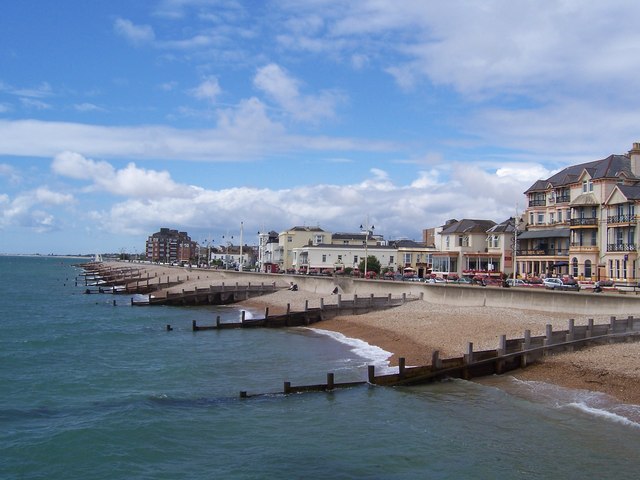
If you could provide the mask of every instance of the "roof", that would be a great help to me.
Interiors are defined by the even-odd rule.
[[[535,230],[526,231],[518,235],[518,239],[528,239],[551,238],[570,238],[570,229],[566,228],[559,228],[557,229]]]
[[[514,225],[514,218],[512,217],[499,224],[494,225],[494,226],[487,230],[487,233],[511,233],[515,230]]]
[[[573,206],[579,206],[598,205],[598,201],[594,194],[590,193],[584,193],[575,198],[570,204]]]
[[[629,200],[640,200],[640,185],[618,185],[617,187],[624,196]]]
[[[491,228],[497,224],[490,220],[463,219],[463,220],[453,222],[450,224],[445,226],[441,233],[443,235],[459,233],[486,233]]]
[[[389,241],[390,245],[396,248],[426,248],[426,244],[422,242],[417,242],[412,240],[404,239],[403,240],[399,240]]]
[[[557,187],[571,184],[577,182],[581,174],[586,170],[593,180],[604,178],[615,178],[623,173],[628,177],[633,179],[637,177],[632,173],[630,159],[627,155],[621,155],[613,154],[603,159],[580,164],[567,167],[545,180],[538,180],[523,193],[546,190],[549,186]]]

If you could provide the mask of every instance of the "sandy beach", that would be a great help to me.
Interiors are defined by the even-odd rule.
[[[461,356],[469,342],[473,342],[474,350],[497,349],[500,335],[505,335],[509,338],[520,338],[528,328],[532,336],[544,334],[546,325],[551,324],[555,330],[567,329],[569,318],[575,319],[575,325],[584,325],[590,317],[597,323],[607,323],[610,315],[581,315],[559,314],[533,310],[480,307],[458,307],[418,300],[392,309],[354,316],[344,316],[314,324],[314,328],[339,332],[348,337],[358,338],[392,353],[391,364],[397,364],[397,358],[404,357],[408,366],[430,364],[432,351],[438,350],[443,358]],[[508,374],[520,379],[542,381],[576,389],[583,389],[606,393],[625,403],[640,404],[640,343],[625,343],[593,347],[575,352],[546,357],[542,362]],[[337,299],[331,295],[311,292],[282,290],[277,292],[241,302],[238,306],[260,311],[268,307],[271,313],[285,312],[288,304],[293,312],[303,310],[307,301],[310,308],[319,306],[321,297],[325,304],[336,303]],[[206,286],[224,281],[224,271],[209,270],[191,271],[183,269],[150,265],[143,265],[153,275],[188,278],[177,290]],[[350,295],[342,295],[347,300]]]

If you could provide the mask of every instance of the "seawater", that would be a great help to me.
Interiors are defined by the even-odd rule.
[[[358,387],[327,393],[280,395],[284,381],[301,384],[326,382],[326,372],[334,372],[337,382],[365,380],[367,365],[374,362],[384,369],[388,354],[368,345],[309,329],[257,329],[191,332],[191,321],[210,325],[219,314],[224,322],[238,319],[241,313],[234,307],[132,307],[128,296],[84,293],[83,283],[76,284],[78,259],[0,256],[0,479],[225,479],[318,478],[353,479],[638,478],[637,452],[640,445],[639,407],[613,404],[587,392],[566,391],[549,385],[497,379],[494,385],[457,381],[407,388]],[[267,394],[241,399],[238,392]]]

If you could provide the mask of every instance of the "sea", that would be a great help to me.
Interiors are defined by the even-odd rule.
[[[191,331],[193,319],[200,325],[214,324],[217,315],[224,321],[237,321],[241,314],[237,307],[195,307],[131,306],[131,295],[86,294],[79,259],[37,256],[0,256],[0,479],[453,479],[640,479],[640,406],[619,404],[602,394],[565,389],[538,382],[521,382],[504,375],[483,384],[458,380],[413,387],[376,387],[367,384],[328,392],[283,395],[284,381],[296,385],[325,383],[328,373],[334,373],[336,383],[366,380],[368,365],[375,364],[378,372],[388,368],[389,353],[362,342],[310,328]]]

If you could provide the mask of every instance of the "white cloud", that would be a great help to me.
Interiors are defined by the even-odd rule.
[[[143,235],[160,225],[174,225],[188,231],[205,230],[223,232],[242,220],[248,230],[265,228],[280,230],[297,224],[318,225],[333,231],[355,231],[368,214],[378,232],[389,238],[408,236],[419,239],[423,228],[440,225],[450,217],[484,218],[502,221],[514,213],[515,201],[529,185],[529,180],[524,181],[516,165],[511,165],[511,170],[498,173],[457,164],[453,169],[452,178],[445,181],[436,171],[420,173],[417,179],[405,185],[394,182],[387,171],[372,168],[367,178],[359,182],[347,185],[325,184],[302,184],[283,189],[237,187],[214,190],[176,184],[167,173],[140,169],[131,164],[120,170],[110,167],[111,174],[103,179],[97,178],[101,169],[88,163],[91,176],[85,179],[91,187],[128,197],[104,210],[94,210],[90,216],[106,230],[117,233]],[[87,166],[86,160],[75,157],[79,165]],[[93,189],[87,189],[83,195],[90,195]],[[154,188],[145,188],[143,184],[149,184]]]
[[[150,199],[159,197],[170,198],[190,197],[192,187],[175,183],[168,172],[140,169],[135,164],[131,163],[121,170],[117,170],[110,164],[104,161],[94,161],[74,152],[63,152],[55,157],[52,163],[52,170],[59,175],[74,179],[91,181],[90,190],[104,191],[119,196]]]
[[[148,25],[136,25],[128,19],[117,18],[114,23],[114,29],[117,34],[123,37],[133,44],[138,45],[154,41],[155,35],[153,28]]]
[[[56,192],[46,187],[40,187],[36,189],[23,192],[17,195],[11,200],[7,194],[0,197],[0,230],[12,226],[26,227],[38,233],[44,233],[58,228],[56,217],[50,210],[53,207],[68,205],[74,202],[74,198],[71,194]]]
[[[124,157],[134,159],[158,159],[230,162],[262,159],[288,152],[295,152],[300,155],[310,151],[386,151],[394,147],[390,143],[372,140],[321,136],[317,137],[294,136],[287,133],[283,126],[268,117],[264,104],[254,97],[239,103],[237,107],[217,110],[217,126],[211,129],[185,130],[158,125],[124,126],[105,126],[63,122],[51,122],[35,120],[0,120],[0,155],[51,157],[62,151],[74,151],[97,157]]]
[[[216,77],[210,76],[202,81],[197,87],[188,92],[197,99],[206,100],[213,103],[222,92],[222,90]]]
[[[73,105],[74,109],[80,112],[90,112],[105,111],[103,108],[96,105],[92,103],[85,102],[80,104],[75,104]]]
[[[335,92],[324,91],[317,95],[301,95],[300,90],[300,81],[290,75],[279,66],[272,63],[258,69],[254,81],[254,85],[265,93],[279,105],[284,111],[295,119],[314,122],[321,119],[334,117],[336,105],[342,101],[342,95]]]

